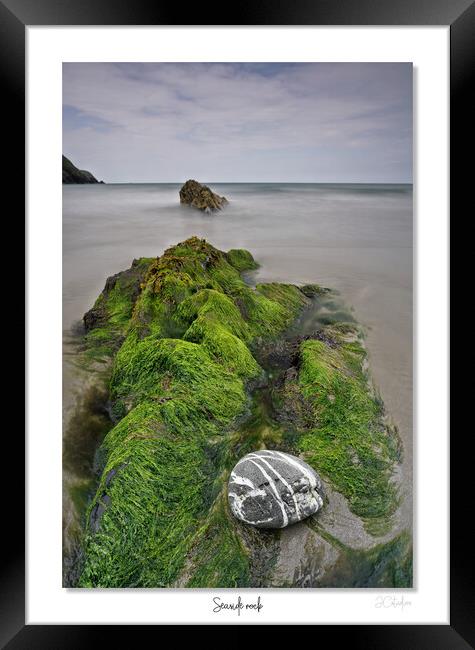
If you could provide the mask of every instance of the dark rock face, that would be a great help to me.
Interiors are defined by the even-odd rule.
[[[208,212],[222,209],[228,202],[226,198],[213,193],[210,188],[194,180],[188,180],[182,187],[179,192],[180,198],[180,203],[190,205],[203,211]]]
[[[87,312],[83,315],[83,321],[86,333],[90,331],[96,327],[103,322],[106,318],[106,314],[105,309],[101,308],[92,308]]]
[[[80,170],[68,159],[63,154],[62,159],[62,184],[94,184],[100,182],[89,172],[84,170]]]
[[[260,347],[258,360],[265,365],[284,370],[292,369],[296,373],[298,369],[299,359],[299,349],[302,342],[310,340],[318,340],[323,342],[330,347],[334,348],[338,346],[338,342],[322,329],[316,329],[313,333],[302,336],[298,335],[288,339],[277,341],[264,342]]]
[[[84,314],[83,321],[86,333],[105,322],[108,316],[107,309],[107,302],[113,290],[118,282],[123,286],[128,287],[129,296],[132,304],[134,304],[140,292],[140,285],[144,277],[144,269],[140,266],[140,260],[134,259],[130,268],[126,270],[113,275],[107,278],[104,288],[94,306]]]
[[[279,451],[261,450],[246,455],[236,465],[231,473],[228,488],[228,497],[231,510],[236,517],[246,523],[259,528],[282,528],[302,520],[317,512],[323,505],[323,492],[322,483],[316,472],[306,463],[299,458]]]
[[[111,501],[110,497],[107,494],[103,494],[98,502],[94,506],[90,514],[90,522],[89,520],[90,529],[94,532],[98,532],[100,525],[101,518]]]

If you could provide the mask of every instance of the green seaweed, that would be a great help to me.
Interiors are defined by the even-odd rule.
[[[86,314],[84,319],[87,330],[85,339],[88,355],[91,359],[112,356],[120,345],[127,333],[135,302],[139,292],[141,283],[154,258],[141,258],[134,261],[129,269],[109,278],[104,289],[96,300],[92,309]]]
[[[248,535],[230,514],[225,493],[230,469],[245,452],[268,446],[300,454],[348,498],[350,507],[374,528],[389,517],[398,501],[391,479],[391,468],[399,453],[396,437],[383,422],[382,404],[370,386],[365,369],[365,351],[349,323],[331,325],[319,337],[297,343],[298,367],[286,376],[270,401],[270,388],[280,376],[259,366],[259,351],[266,342],[275,346],[303,312],[327,291],[315,284],[300,288],[289,284],[268,283],[250,287],[240,273],[258,266],[245,250],[219,251],[204,240],[194,237],[166,250],[162,256],[135,261],[131,269],[110,279],[94,306],[85,343],[88,350],[106,352],[112,359],[109,393],[111,411],[115,425],[107,433],[96,455],[102,467],[97,489],[88,509],[79,587],[242,587],[251,586],[253,566]],[[403,572],[400,582],[406,581],[404,566],[392,567]],[[392,580],[385,568],[381,580]]]
[[[398,505],[397,491],[391,479],[393,464],[399,457],[398,440],[395,431],[384,423],[382,403],[371,389],[364,365],[366,353],[359,341],[346,341],[340,336],[338,346],[334,347],[323,341],[317,340],[303,341],[300,346],[300,365],[298,379],[298,389],[311,407],[311,415],[307,430],[300,438],[297,444],[299,451],[303,452],[308,462],[331,481],[335,488],[346,496],[354,513],[367,520],[374,520],[391,515]]]
[[[224,585],[229,588],[250,586],[249,552],[238,533],[237,528],[237,523],[230,513],[227,504],[226,479],[223,489],[217,498],[213,507],[204,521],[203,525],[198,529],[194,539],[193,546],[189,560],[189,574],[186,578],[186,587],[218,588]]]
[[[88,524],[84,546],[84,562],[79,587],[166,586],[177,580],[188,556],[199,548],[200,562],[190,579],[190,585],[220,584],[247,585],[248,565],[247,554],[230,520],[223,489],[225,467],[233,457],[231,432],[248,408],[247,387],[263,373],[249,347],[256,337],[280,334],[309,300],[293,285],[261,285],[255,290],[244,283],[239,271],[255,267],[251,255],[245,251],[222,252],[195,237],[165,251],[164,255],[150,262],[142,280],[139,293],[132,305],[118,294],[124,286],[118,281],[103,299],[112,300],[117,308],[108,307],[98,327],[106,341],[110,332],[123,341],[114,358],[110,387],[112,412],[118,423],[106,436],[100,450],[104,465],[97,492],[88,509]],[[224,453],[210,455],[213,440],[222,438]]]
[[[250,252],[244,249],[232,249],[227,252],[227,258],[230,264],[236,269],[241,272],[249,270],[254,270],[259,268],[259,264],[255,261]]]

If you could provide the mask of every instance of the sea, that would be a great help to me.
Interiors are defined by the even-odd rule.
[[[315,283],[336,290],[365,331],[371,372],[376,386],[384,401],[388,416],[398,428],[403,444],[401,524],[410,528],[412,523],[413,373],[413,185],[393,184],[210,183],[212,190],[230,200],[224,210],[209,215],[179,203],[180,184],[108,184],[63,186],[63,405],[64,435],[68,435],[68,423],[84,385],[74,361],[75,338],[83,315],[92,305],[104,286],[107,277],[129,267],[134,258],[158,256],[167,248],[193,235],[206,239],[218,249],[246,248],[260,264],[256,277],[257,282]]]

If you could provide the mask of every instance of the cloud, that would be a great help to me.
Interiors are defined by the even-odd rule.
[[[412,177],[412,66],[408,64],[196,64],[75,63],[63,65],[63,137],[65,153],[77,164],[110,181],[179,182],[190,176],[210,181],[379,181],[410,182]]]
[[[102,133],[108,132],[117,127],[118,125],[101,117],[98,115],[88,114],[73,106],[64,104],[62,117],[63,121],[63,129],[67,132],[77,130],[90,130]]]

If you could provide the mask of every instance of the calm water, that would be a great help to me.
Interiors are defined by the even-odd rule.
[[[106,277],[130,266],[133,258],[160,255],[164,249],[192,235],[204,237],[220,249],[248,248],[261,265],[256,280],[301,283],[318,283],[340,291],[345,302],[354,308],[355,317],[367,329],[367,342],[373,376],[392,418],[399,428],[405,447],[403,474],[406,496],[401,513],[407,526],[411,522],[412,444],[412,233],[412,185],[212,184],[212,188],[231,201],[223,212],[211,216],[179,205],[178,184],[120,184],[114,185],[63,186],[63,322],[66,335],[92,304],[104,286]],[[65,415],[67,419],[78,386],[77,375],[65,355],[64,376]],[[71,351],[65,336],[65,352]]]

